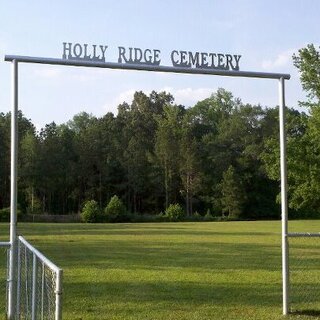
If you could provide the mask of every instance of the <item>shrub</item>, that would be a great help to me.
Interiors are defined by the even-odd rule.
[[[115,195],[110,200],[106,208],[105,209],[105,214],[107,221],[112,222],[122,222],[130,220],[130,218],[127,212],[126,208],[123,203],[119,197]]]
[[[211,214],[209,209],[203,219],[205,221],[214,221],[215,220],[213,216]]]
[[[179,204],[170,204],[168,208],[166,209],[165,213],[165,217],[168,218],[169,221],[180,221],[184,218],[185,214],[182,208]]]
[[[196,211],[193,215],[194,222],[195,221],[202,221],[203,220],[203,216],[199,213]]]
[[[82,221],[88,223],[92,223],[97,222],[99,215],[100,212],[98,204],[95,200],[88,200],[84,205],[83,209],[81,213],[81,217]]]
[[[10,219],[10,207],[6,208],[4,208],[0,210],[0,221],[3,222],[8,222]]]

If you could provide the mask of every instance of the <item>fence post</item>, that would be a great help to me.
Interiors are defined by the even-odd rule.
[[[17,318],[20,319],[20,304],[21,286],[21,257],[20,242],[18,241],[17,247],[18,253],[17,264],[18,262],[17,271],[17,297],[16,314]]]
[[[41,288],[41,319],[43,320],[44,318],[44,293],[45,277],[45,265],[43,261],[42,263],[42,271]]]
[[[287,193],[287,174],[286,151],[286,146],[285,115],[285,94],[284,79],[282,76],[279,80],[279,115],[280,137],[280,156],[281,178],[281,203],[282,225],[282,269],[283,291],[283,315],[287,315],[289,311],[289,279],[288,238],[288,216]]]
[[[36,294],[37,294],[36,290],[37,280],[37,258],[35,253],[33,253],[33,265],[32,282],[32,320],[36,320],[36,306],[37,298]]]
[[[18,122],[17,118],[18,108],[18,64],[17,60],[12,60],[12,100],[11,123],[11,189],[10,212],[10,249],[9,266],[8,289],[8,312],[7,316],[8,320],[14,320],[16,311],[16,296],[15,298],[16,290],[16,267],[17,253],[16,249],[17,243],[16,238],[17,210],[17,175],[18,143]]]
[[[61,269],[59,269],[57,273],[56,286],[56,293],[55,291],[56,299],[56,305],[55,316],[55,320],[62,320],[62,284],[63,270]]]

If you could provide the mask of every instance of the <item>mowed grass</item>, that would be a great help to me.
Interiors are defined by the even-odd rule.
[[[63,318],[72,320],[109,319],[161,320],[230,319],[282,319],[281,254],[281,221],[266,222],[255,222],[161,223],[154,224],[19,224],[18,232],[64,270]],[[320,221],[290,221],[290,231],[303,231],[318,232],[320,228]],[[314,319],[320,317],[319,313],[312,311],[317,308],[317,301],[312,301],[312,310],[290,316],[294,319]],[[8,224],[0,224],[0,242],[8,239]],[[312,269],[319,272],[320,261],[314,260],[314,251]],[[5,302],[2,294],[0,305],[3,311]],[[0,261],[3,268],[5,255],[1,253]],[[0,293],[4,294],[4,284]],[[306,250],[315,250],[306,246]],[[3,269],[0,273],[4,279]]]

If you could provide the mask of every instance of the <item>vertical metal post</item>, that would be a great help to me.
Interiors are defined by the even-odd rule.
[[[18,240],[17,249],[18,253],[17,260],[17,297],[16,312],[16,316],[19,320],[20,318],[20,306],[21,288],[21,256],[20,243]]]
[[[42,270],[41,287],[41,320],[44,320],[44,296],[45,280],[45,265],[43,261],[42,264]]]
[[[287,174],[286,151],[286,142],[285,119],[285,93],[284,78],[279,78],[279,114],[280,136],[280,156],[281,178],[281,203],[282,225],[282,271],[283,293],[283,315],[287,315],[289,311],[289,277],[288,240],[288,216],[287,193]]]
[[[56,293],[55,291],[56,297],[56,302],[55,307],[56,305],[55,316],[55,320],[61,320],[62,318],[62,284],[63,270],[59,269],[56,276]]]
[[[37,257],[35,253],[33,253],[33,266],[32,271],[33,269],[32,276],[32,303],[31,316],[31,320],[36,320],[36,313],[37,293],[36,288],[37,290]]]
[[[11,191],[10,214],[10,245],[9,272],[8,295],[8,320],[13,320],[15,316],[16,290],[16,268],[17,252],[16,247],[17,243],[16,238],[17,210],[17,168],[18,146],[18,123],[17,119],[18,109],[18,63],[15,59],[12,62],[12,100],[11,123]]]

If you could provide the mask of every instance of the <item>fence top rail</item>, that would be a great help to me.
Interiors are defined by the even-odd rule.
[[[288,237],[320,237],[320,232],[318,233],[310,233],[306,232],[308,233],[288,233]]]
[[[5,61],[11,62],[15,60],[16,62],[29,63],[60,65],[71,66],[94,67],[114,69],[127,70],[153,71],[158,72],[165,72],[178,73],[191,74],[214,75],[224,76],[241,77],[255,78],[278,79],[282,78],[288,80],[290,79],[290,74],[280,73],[273,73],[249,71],[235,71],[214,69],[198,68],[174,67],[168,66],[140,64],[134,64],[128,63],[124,64],[111,62],[103,62],[79,60],[66,59],[50,58],[37,57],[13,55],[5,55]]]
[[[62,269],[58,267],[52,262],[47,258],[39,251],[35,248],[27,241],[21,236],[18,237],[18,238],[21,243],[25,246],[34,254],[45,264],[56,273],[61,273],[62,271]]]
[[[0,247],[10,247],[10,242],[0,242]]]

